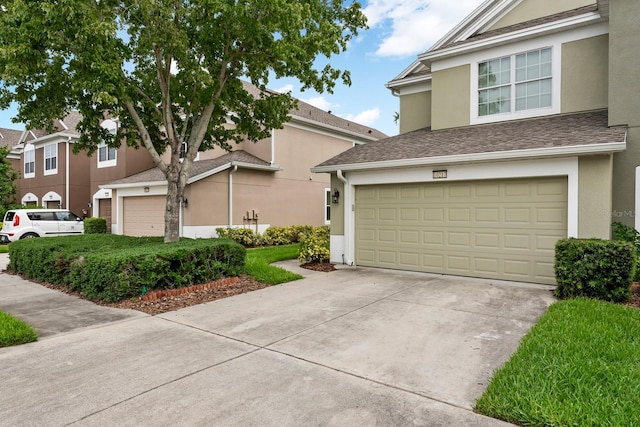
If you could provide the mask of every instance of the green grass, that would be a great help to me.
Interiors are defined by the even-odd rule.
[[[301,279],[304,276],[290,272],[279,267],[268,265],[271,263],[279,261],[297,258],[299,251],[299,244],[268,247],[256,248],[247,250],[245,270],[247,274],[251,276],[257,281],[273,285]]]
[[[7,244],[3,244],[5,245],[0,245],[0,253],[8,253],[9,251],[9,245]]]
[[[32,342],[38,340],[38,335],[30,326],[8,314],[0,311],[0,347],[5,347]]]
[[[476,404],[476,411],[499,419],[526,426],[623,426],[640,425],[640,310],[599,301],[584,299],[574,299],[554,303],[523,340],[518,350],[502,369],[497,371],[486,391]]]

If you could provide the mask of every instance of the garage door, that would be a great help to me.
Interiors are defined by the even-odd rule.
[[[123,199],[123,220],[124,222],[123,231],[125,235],[134,236],[162,236],[164,233],[164,216],[166,200],[166,196],[142,196],[140,197],[127,197]]]
[[[567,234],[567,177],[532,179],[364,186],[356,187],[356,233],[355,242],[356,262],[359,265],[467,276],[555,284],[553,267],[555,242]]]

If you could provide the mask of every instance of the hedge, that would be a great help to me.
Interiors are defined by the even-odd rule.
[[[634,246],[629,242],[594,239],[578,239],[571,238],[559,240],[555,245],[555,271],[557,286],[554,294],[560,298],[585,297],[617,302],[628,300],[630,296],[630,286],[635,273],[637,258]]]
[[[59,285],[66,285],[87,297],[112,302],[141,295],[152,290],[176,288],[213,281],[223,276],[235,276],[243,270],[246,251],[242,246],[234,242],[216,239],[184,239],[179,242],[169,244],[163,243],[162,238],[139,238],[123,236],[90,235],[21,240],[11,244],[9,269],[32,279]]]
[[[84,234],[107,234],[107,222],[106,218],[98,217],[92,217],[90,218],[86,218],[83,220],[84,224]]]

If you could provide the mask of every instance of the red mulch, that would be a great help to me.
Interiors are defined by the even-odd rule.
[[[311,262],[313,263],[309,263],[301,265],[301,267],[309,270],[325,272],[335,271],[336,269],[334,264],[329,263]]]

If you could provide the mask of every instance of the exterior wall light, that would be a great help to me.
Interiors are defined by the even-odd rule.
[[[338,204],[339,202],[340,192],[336,189],[338,188],[334,188],[334,192],[333,192],[331,197],[332,199],[332,203],[334,204]]]

